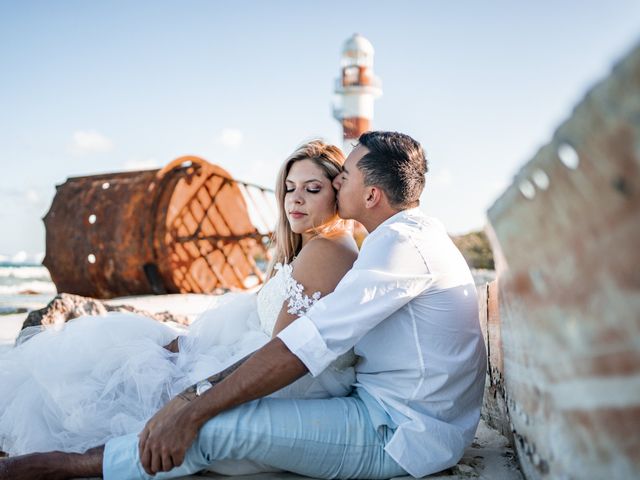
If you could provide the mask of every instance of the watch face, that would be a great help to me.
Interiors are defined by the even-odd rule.
[[[200,396],[208,390],[212,388],[212,383],[208,381],[202,381],[197,384],[196,389],[196,396]]]

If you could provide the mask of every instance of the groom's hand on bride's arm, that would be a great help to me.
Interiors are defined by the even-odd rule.
[[[204,424],[221,412],[238,405],[270,394],[291,383],[305,374],[307,370],[303,363],[293,354],[279,338],[274,338],[257,352],[233,366],[235,371],[200,396],[196,396],[194,387],[190,387],[171,401],[149,420],[140,435],[139,450],[142,465],[146,472],[152,475],[162,471],[167,471],[182,464],[186,453]]]

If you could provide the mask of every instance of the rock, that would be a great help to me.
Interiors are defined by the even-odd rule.
[[[188,325],[188,317],[181,315],[175,315],[166,311],[156,313],[152,313],[138,309],[129,305],[108,305],[94,298],[86,297],[70,294],[63,293],[55,296],[47,306],[38,310],[31,311],[28,315],[22,326],[22,330],[28,327],[46,325],[60,324],[84,315],[103,315],[109,312],[129,312],[145,316],[161,322],[165,322],[172,321],[184,325]]]
[[[474,467],[461,463],[455,465],[451,470],[453,475],[456,475],[463,478],[479,478],[480,475],[477,473]]]
[[[98,300],[86,297],[75,295],[62,293],[55,296],[46,307],[38,310],[31,311],[28,315],[22,327],[23,330],[28,327],[43,325],[52,325],[58,323],[64,323],[69,320],[84,315],[103,315],[107,313],[106,306]]]

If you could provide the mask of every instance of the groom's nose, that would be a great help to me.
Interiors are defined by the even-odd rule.
[[[335,177],[332,183],[333,187],[337,190],[339,190],[341,185],[340,179],[340,175],[339,175]]]

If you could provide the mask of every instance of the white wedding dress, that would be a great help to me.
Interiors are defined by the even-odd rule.
[[[215,303],[193,323],[179,341],[180,351],[177,355],[162,348],[177,336],[174,329],[137,314],[119,313],[73,319],[59,328],[45,328],[0,356],[0,450],[12,455],[49,451],[81,452],[104,443],[114,437],[142,430],[147,420],[169,400],[189,386],[225,368],[268,342],[278,315],[285,301],[289,312],[298,315],[304,314],[319,297],[319,292],[308,298],[292,276],[292,266],[276,265],[277,272],[258,293],[229,293],[215,298]],[[355,380],[353,352],[348,352],[315,379],[308,374],[272,395],[299,398],[321,398],[348,394]]]

